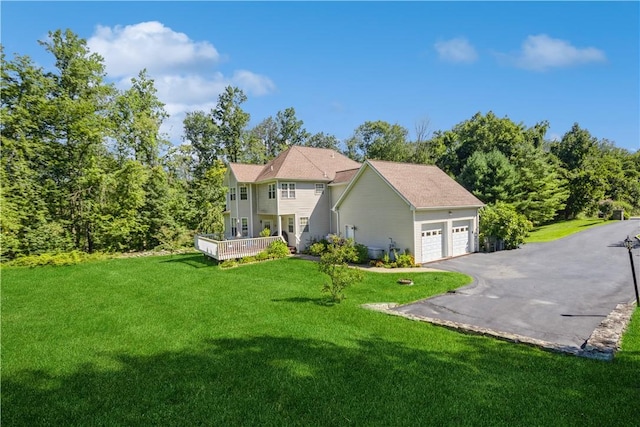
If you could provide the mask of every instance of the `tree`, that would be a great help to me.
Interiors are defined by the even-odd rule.
[[[212,110],[211,114],[213,122],[217,129],[216,134],[217,145],[223,148],[225,159],[229,162],[238,162],[244,147],[245,128],[250,119],[250,115],[241,109],[241,105],[248,99],[241,89],[231,86],[227,86],[222,94],[220,94],[216,107]]]
[[[159,128],[168,115],[164,109],[164,105],[156,96],[157,91],[154,85],[154,81],[148,77],[146,70],[142,70],[136,78],[131,78],[131,87],[115,99],[115,107],[111,117],[115,130],[116,149],[120,164],[126,159],[134,159],[149,167],[153,167],[158,164],[160,148],[167,143],[161,139]]]
[[[212,117],[201,111],[195,111],[193,112],[188,112],[183,120],[184,140],[189,142],[192,148],[194,157],[194,174],[198,177],[202,176],[211,167],[218,158],[224,154],[224,148],[218,143],[220,142],[217,136],[218,128],[214,122]]]
[[[499,202],[494,205],[488,205],[482,208],[480,212],[480,222],[481,240],[496,238],[503,241],[506,249],[516,249],[521,245],[532,228],[532,224],[524,215],[517,213],[513,207],[505,203]]]
[[[518,175],[515,168],[503,154],[495,149],[487,153],[476,151],[470,156],[461,172],[459,179],[460,183],[468,190],[485,203],[492,204],[498,201],[510,202],[513,198],[515,192]]]
[[[49,32],[49,40],[41,43],[54,57],[57,73],[46,73],[47,78],[52,82],[52,91],[49,95],[51,110],[48,119],[51,132],[46,145],[51,157],[50,190],[47,203],[63,220],[68,222],[76,247],[90,252],[94,250],[93,229],[98,218],[98,209],[103,173],[106,169],[102,163],[106,153],[103,142],[109,133],[110,123],[108,119],[109,106],[114,94],[113,86],[104,83],[105,71],[103,61],[99,55],[90,53],[85,41],[69,30],[64,31]]]
[[[358,252],[355,247],[352,239],[346,239],[335,236],[330,236],[325,252],[321,256],[318,266],[319,270],[324,273],[329,277],[329,281],[324,283],[323,292],[327,292],[333,302],[340,302],[344,297],[343,291],[346,287],[363,279],[363,274],[361,270],[349,267],[347,262],[356,262],[358,259]]]
[[[576,123],[563,137],[561,141],[551,144],[551,151],[559,160],[565,171],[564,174],[568,182],[569,193],[564,210],[565,219],[573,218],[585,210],[596,210],[598,202],[604,198],[606,191],[605,169],[601,167],[603,163],[600,158],[598,150],[598,141],[587,130],[583,129]]]
[[[311,136],[306,140],[305,145],[309,147],[322,148],[330,149],[338,151],[339,140],[333,135],[324,134],[322,131]]]
[[[282,151],[294,145],[304,145],[304,143],[309,136],[309,134],[303,127],[303,121],[297,119],[294,107],[289,107],[283,111],[279,111],[276,115],[275,121],[278,129],[277,138],[278,151]]]
[[[357,161],[361,161],[365,159],[372,159],[402,162],[410,158],[412,148],[407,141],[408,131],[403,127],[397,124],[392,125],[383,121],[367,121],[356,129],[353,136],[346,141],[347,147],[347,155],[351,158]]]

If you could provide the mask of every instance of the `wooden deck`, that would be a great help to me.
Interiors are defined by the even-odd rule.
[[[240,258],[248,256],[254,256],[266,249],[272,243],[276,241],[285,241],[281,236],[276,236],[253,238],[246,238],[231,240],[214,240],[212,235],[195,235],[195,248],[207,256],[220,261],[228,259]]]

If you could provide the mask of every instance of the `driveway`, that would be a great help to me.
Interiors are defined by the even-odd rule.
[[[393,308],[398,313],[423,318],[434,318],[528,337],[573,348],[582,346],[601,321],[619,304],[635,300],[628,252],[621,243],[628,235],[633,236],[640,233],[640,221],[623,221],[589,229],[553,242],[527,244],[516,250],[489,253],[478,253],[429,264],[429,267],[465,273],[475,278],[473,283],[452,293]],[[633,253],[637,273],[640,273],[640,251],[636,240],[636,248]]]

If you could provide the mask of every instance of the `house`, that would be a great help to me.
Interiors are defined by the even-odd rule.
[[[406,250],[414,255],[417,264],[478,251],[479,209],[484,204],[436,166],[398,163],[384,161],[366,160],[353,177],[332,208],[336,212],[338,228],[346,237],[350,237],[374,250],[389,252],[389,248],[396,248],[399,254]]]
[[[268,228],[272,235],[282,236],[290,246],[302,251],[313,241],[332,233],[354,238],[359,243],[367,245],[375,254],[388,253],[395,247],[400,253],[406,249],[421,263],[477,251],[478,209],[484,204],[436,166],[420,165],[368,160],[360,164],[333,150],[298,146],[293,146],[265,165],[230,164],[224,181],[229,189],[225,214],[225,239],[258,237],[263,229]]]
[[[230,164],[225,179],[225,184],[229,189],[225,214],[225,238],[250,237],[257,237],[263,229],[268,228],[272,234],[283,236],[288,245],[299,250],[303,250],[311,239],[317,239],[337,231],[336,217],[331,210],[332,204],[337,198],[338,193],[346,187],[350,170],[356,171],[362,165],[333,150],[309,147],[293,146],[265,165]]]

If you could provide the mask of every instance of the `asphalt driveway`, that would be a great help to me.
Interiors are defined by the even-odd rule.
[[[475,278],[473,283],[452,293],[397,307],[391,310],[410,315],[451,321],[523,336],[571,347],[581,347],[601,321],[619,304],[635,300],[628,251],[621,244],[627,235],[633,236],[640,233],[640,221],[623,221],[589,229],[553,242],[525,244],[521,249],[484,254],[478,253],[429,264],[429,267],[465,273]],[[634,253],[636,272],[640,273],[640,249],[637,244]]]

